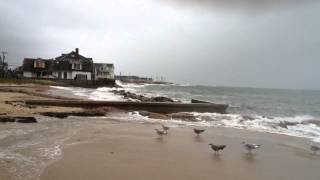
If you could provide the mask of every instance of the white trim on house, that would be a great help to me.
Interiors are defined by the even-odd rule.
[[[24,71],[23,73],[23,77],[28,78],[32,78],[32,74],[33,73]]]
[[[76,79],[74,78],[78,75],[86,75],[87,76],[87,80],[91,80],[91,72],[76,71],[72,71],[72,79]]]
[[[74,80],[78,73],[80,75],[85,75],[87,76],[87,80],[91,80],[91,74],[92,74],[91,72],[75,71],[56,71],[52,73],[57,79],[66,79],[70,80]],[[61,76],[60,78],[59,77],[59,72]],[[64,76],[67,75],[66,77]]]

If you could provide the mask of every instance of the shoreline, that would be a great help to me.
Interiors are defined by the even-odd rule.
[[[214,127],[207,128],[206,132],[200,136],[194,135],[191,127],[179,127],[171,128],[168,135],[161,138],[156,135],[153,128],[161,126],[159,124],[124,122],[113,120],[102,122],[99,128],[95,128],[90,126],[82,130],[69,141],[65,144],[63,158],[58,160],[46,167],[40,177],[41,180],[62,179],[138,179],[194,179],[198,178],[203,179],[265,179],[318,179],[320,175],[318,168],[320,164],[320,156],[311,154],[307,147],[306,140],[303,138],[258,132],[254,132],[230,128]],[[240,143],[245,140],[251,142],[262,143],[262,148],[256,151],[252,156],[248,156]],[[208,145],[209,143],[226,144],[228,148],[219,155],[215,155]]]

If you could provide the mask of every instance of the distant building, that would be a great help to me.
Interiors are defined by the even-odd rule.
[[[131,76],[127,76],[119,75],[114,77],[116,78],[114,79],[119,80],[123,82],[132,83],[151,83],[154,81],[152,80],[154,79],[145,77]]]
[[[28,78],[44,78],[55,79],[78,80],[91,80],[93,72],[93,62],[92,58],[88,58],[83,56],[79,54],[79,50],[77,47],[76,50],[66,54],[62,54],[62,55],[54,59],[45,59],[37,58],[39,59],[27,58],[24,59],[22,69],[23,73],[23,77]]]
[[[23,67],[22,65],[23,73],[23,77],[30,78],[54,78],[54,76],[52,76],[52,66],[53,60],[45,59],[38,58],[38,59],[29,58],[25,58],[23,62]]]
[[[113,79],[115,78],[114,73],[114,66],[113,64],[101,63],[94,63],[94,67],[93,74],[95,80],[108,79]]]
[[[57,77],[59,79],[68,79],[87,80],[91,80],[92,78],[93,62],[92,58],[88,58],[83,56],[79,54],[79,49],[77,48],[73,51],[67,54],[63,54],[55,59],[53,66],[53,75]]]

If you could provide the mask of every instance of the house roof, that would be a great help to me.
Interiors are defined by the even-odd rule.
[[[53,69],[56,71],[69,71],[71,68],[70,63],[67,61],[59,61],[55,60],[54,62],[53,60]]]
[[[79,54],[78,50],[74,51],[70,51],[72,52],[66,54],[62,54],[61,56],[55,58],[56,60],[61,61],[75,60],[88,61],[92,61],[92,58],[88,58]]]
[[[39,59],[31,58],[25,58],[23,62],[23,71],[33,71],[31,72],[40,71],[73,71],[72,68],[72,62],[73,60],[80,61],[82,65],[82,69],[77,71],[93,72],[93,62],[92,58],[88,58],[83,56],[79,54],[79,51],[77,47],[76,50],[66,54],[62,54],[62,55],[54,59],[45,59],[37,58]],[[36,60],[41,60],[45,61],[45,68],[34,68],[34,61]]]

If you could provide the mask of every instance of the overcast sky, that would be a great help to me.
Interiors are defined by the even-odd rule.
[[[63,53],[69,52],[78,47],[82,55],[93,58],[97,62],[115,63],[116,73],[147,76],[165,76],[168,80],[180,83],[222,86],[238,86],[280,88],[320,89],[320,2],[309,0],[76,0],[0,0],[0,51],[4,50],[9,52],[7,59],[10,64],[21,64],[23,58],[28,57],[54,58]]]

